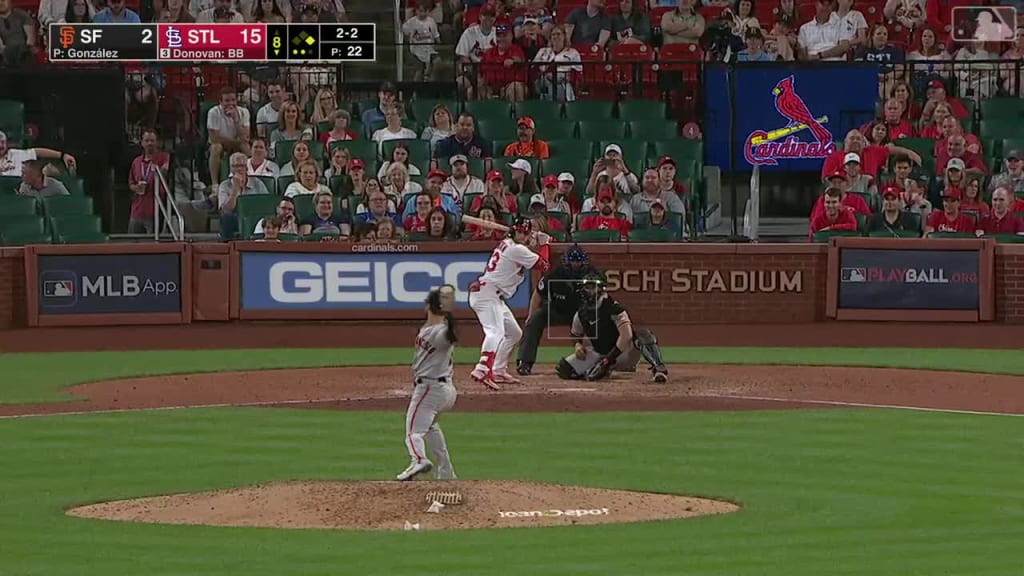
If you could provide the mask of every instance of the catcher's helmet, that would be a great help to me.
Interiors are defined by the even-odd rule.
[[[562,259],[563,264],[575,268],[582,268],[589,265],[589,257],[587,254],[578,244],[574,243],[563,255]]]
[[[588,274],[579,281],[577,289],[579,294],[581,307],[590,308],[595,305],[599,297],[605,293],[605,288],[606,284],[603,278],[597,274]]]
[[[530,218],[523,216],[517,216],[514,221],[508,232],[509,236],[513,235],[517,232],[528,234],[533,231],[533,223]]]

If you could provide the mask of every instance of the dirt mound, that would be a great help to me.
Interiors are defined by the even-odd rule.
[[[740,507],[727,502],[676,495],[510,481],[460,481],[393,482],[302,482],[278,483],[209,492],[160,496],[95,504],[69,510],[68,515],[97,519],[171,524],[308,529],[401,530],[406,529],[437,530],[585,525],[664,520],[734,512]],[[459,493],[461,503],[442,506],[438,512],[430,512],[429,492]]]

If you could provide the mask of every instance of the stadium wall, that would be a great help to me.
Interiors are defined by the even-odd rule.
[[[608,273],[610,291],[646,323],[788,323],[830,321],[826,313],[830,270],[828,244],[589,244],[585,247],[596,265]],[[399,319],[417,317],[421,313],[409,296],[393,291],[382,294],[383,300],[364,306],[350,302],[342,310],[324,311],[334,306],[246,314],[241,302],[240,255],[247,251],[245,245],[193,244],[181,246],[183,268],[179,275],[182,313],[174,318],[174,323],[267,319]],[[30,325],[29,300],[37,301],[42,289],[30,255],[27,262],[25,248],[0,248],[0,329],[20,328]],[[405,282],[414,290],[431,281],[431,268],[459,279],[460,286],[473,273],[464,269],[471,259],[486,256],[491,247],[462,244],[421,244],[416,251],[389,253],[388,274],[396,274],[397,263],[410,262]],[[994,246],[991,269],[995,322],[1024,324],[1024,245],[1006,244]],[[352,254],[362,266],[379,259],[377,254],[353,252],[350,245],[264,244],[256,250],[284,255],[302,252],[315,262],[323,254]],[[127,244],[116,247],[47,246],[45,254],[151,254],[153,246]],[[92,314],[92,324],[121,324],[118,313]],[[62,325],[66,322],[50,315],[46,325]],[[557,260],[565,246],[554,246],[553,257]],[[525,301],[517,300],[513,306],[522,312]],[[66,324],[84,324],[72,317]],[[32,299],[26,290],[36,291]]]

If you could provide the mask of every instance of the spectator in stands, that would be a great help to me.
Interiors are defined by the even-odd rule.
[[[861,161],[860,156],[856,153],[852,152],[847,154],[844,160],[845,179],[847,184],[846,191],[864,194],[869,194],[873,196],[878,195],[878,190],[872,177],[861,173]]]
[[[827,185],[828,189],[837,189],[841,191],[840,200],[841,205],[854,212],[869,216],[871,215],[871,211],[867,203],[863,197],[855,193],[849,193],[849,182],[846,170],[840,170],[830,175],[827,181]],[[811,218],[812,220],[824,210],[824,203],[825,197],[823,195],[818,197],[812,207]]]
[[[23,65],[31,62],[32,56],[38,51],[36,26],[32,16],[23,10],[13,7],[12,0],[0,0],[0,65],[5,65],[10,67]]]
[[[439,207],[434,207],[430,212],[427,219],[428,224],[427,235],[430,239],[441,241],[450,239],[452,234],[451,227],[451,222],[445,211]]]
[[[298,235],[299,231],[295,215],[294,199],[287,197],[282,197],[279,201],[276,207],[276,215],[272,218],[277,218],[280,224],[280,233],[291,234]],[[253,234],[264,234],[264,228],[267,218],[261,218],[254,227]]]
[[[226,23],[239,24],[243,24],[245,20],[242,14],[233,9],[231,0],[214,0],[214,7],[202,11],[197,15],[197,23],[215,23],[222,24]]]
[[[945,138],[943,126],[946,119],[952,117],[952,110],[949,104],[945,102],[940,102],[933,106],[932,114],[928,123],[922,122],[922,127],[919,136],[923,138],[929,138],[937,140]]]
[[[280,238],[279,238],[283,224],[282,220],[276,216],[267,219],[263,228],[263,237],[256,240],[258,242],[280,242]],[[261,220],[262,223],[265,220]]]
[[[330,23],[343,22],[347,20],[345,8],[340,0],[308,0],[300,7],[300,12],[299,21],[305,23]]]
[[[791,61],[795,61],[795,52],[797,45],[797,37],[791,25],[786,20],[779,20],[774,24],[770,33],[765,39],[765,51],[776,60]]]
[[[39,159],[59,159],[64,163],[68,170],[72,171],[76,170],[77,162],[74,156],[51,149],[41,147],[25,149],[9,148],[7,134],[0,130],[0,176],[17,176],[21,175],[24,162]],[[54,175],[58,173],[51,167],[47,166],[43,171],[48,175]]]
[[[598,230],[615,230],[619,232],[622,239],[627,239],[631,224],[627,219],[616,213],[616,207],[617,201],[615,193],[611,187],[604,187],[597,192],[596,203],[599,213],[586,216],[580,222],[579,230],[583,231]]]
[[[567,35],[572,45],[589,44],[597,44],[603,48],[607,47],[612,31],[612,21],[605,12],[605,0],[587,0],[586,5],[577,7],[570,12],[565,22]],[[692,7],[692,0],[680,0],[680,2],[690,2]]]
[[[276,0],[255,0],[252,15],[252,21],[258,23],[284,23],[288,21],[288,18],[282,10]]]
[[[739,38],[745,39],[748,31],[755,30],[761,31],[761,24],[756,16],[753,0],[737,0],[735,11],[728,7],[721,15],[728,19],[729,27],[733,34]]]
[[[561,232],[567,232],[562,222],[559,218],[550,215],[544,195],[538,193],[531,196],[529,202],[528,210],[531,217],[542,219],[546,228],[546,232],[554,231]]]
[[[427,233],[429,226],[429,216],[433,208],[433,201],[427,193],[421,193],[414,196],[409,202],[413,207],[413,215],[403,218],[403,226],[405,233]]]
[[[390,243],[396,241],[404,232],[401,228],[395,225],[395,223],[390,220],[383,220],[376,223],[376,239],[378,243]]]
[[[744,62],[771,62],[777,60],[778,55],[769,53],[764,50],[764,36],[759,28],[746,29],[745,36],[745,48],[737,53],[737,61]]]
[[[902,64],[906,61],[903,49],[888,43],[889,34],[885,24],[877,24],[872,28],[870,40],[867,44],[857,49],[854,57],[855,61],[873,62],[879,64],[879,95],[886,95],[897,82],[901,81],[904,75],[904,68]]]
[[[454,155],[449,160],[449,164],[452,172],[442,185],[441,189],[441,193],[445,195],[450,196],[458,203],[462,203],[464,197],[468,194],[483,194],[487,191],[483,180],[469,174],[468,169],[468,159],[463,155]]]
[[[189,11],[185,0],[167,0],[165,7],[156,14],[155,21],[159,23],[195,23],[197,18]]]
[[[351,116],[348,111],[339,109],[334,112],[331,117],[332,125],[331,129],[323,132],[319,137],[325,149],[329,149],[334,142],[348,141],[358,139],[358,135],[349,128],[351,120]]]
[[[533,20],[538,29],[538,33],[545,39],[549,38],[551,30],[554,25],[554,18],[547,9],[546,0],[526,0],[525,7],[522,12],[517,14],[513,21],[514,36],[518,39],[525,35],[528,20]]]
[[[658,171],[649,167],[643,174],[640,192],[632,196],[630,200],[630,206],[633,213],[637,214],[649,212],[652,204],[656,201],[667,207],[671,212],[685,213],[685,205],[677,194],[671,190],[664,190],[660,189]]]
[[[284,193],[285,196],[292,197],[299,195],[326,193],[331,194],[328,187],[318,182],[319,170],[316,164],[311,160],[307,160],[298,165],[295,181],[288,185]]]
[[[97,12],[93,20],[96,23],[108,23],[137,24],[141,22],[138,14],[125,6],[125,0],[109,0],[108,6]]]
[[[533,195],[539,193],[535,179],[532,175],[532,167],[530,163],[523,159],[517,159],[506,164],[510,171],[511,181],[509,185],[509,190],[510,194],[517,196],[521,194]]]
[[[276,129],[279,124],[281,110],[286,98],[284,84],[281,80],[274,78],[267,81],[267,91],[269,102],[258,109],[256,116],[257,134],[262,138],[267,138],[270,131]]]
[[[556,66],[541,65],[534,67],[540,74],[534,84],[534,91],[543,100],[554,100],[560,102],[574,101],[576,97],[572,82],[574,75],[582,73],[581,56],[577,50],[568,44],[566,29],[561,25],[557,25],[551,30],[549,46],[542,48],[533,59],[534,64],[552,63]]]
[[[314,161],[312,157],[309,144],[305,141],[296,142],[292,150],[292,158],[290,162],[286,163],[281,167],[279,175],[280,177],[297,175],[299,166],[306,161]]]
[[[501,99],[517,102],[523,100],[526,95],[526,57],[521,48],[513,42],[512,28],[505,22],[500,22],[495,25],[496,41],[494,46],[485,51],[480,62],[480,80],[478,87],[481,98],[488,98],[495,95]]]
[[[979,99],[988,98],[995,95],[999,88],[999,76],[996,72],[1000,66],[991,62],[1000,59],[999,54],[988,51],[984,42],[970,42],[964,44],[954,55],[954,61],[965,64],[954,64],[954,70],[958,79],[957,85],[961,97]]]
[[[141,142],[142,154],[133,159],[129,169],[128,181],[129,189],[133,192],[128,225],[128,234],[150,234],[154,232],[155,194],[158,173],[166,178],[169,168],[170,158],[169,154],[159,149],[157,132],[153,129],[147,128],[141,133]],[[163,189],[162,196],[166,195],[167,191]]]
[[[777,18],[777,22],[785,24],[791,29],[795,30],[804,20],[799,13],[798,7],[795,0],[778,0],[778,5],[774,10]]]
[[[230,174],[228,179],[220,183],[217,194],[217,203],[220,213],[220,233],[222,240],[228,241],[234,239],[238,233],[237,203],[239,196],[256,194],[265,195],[269,193],[264,184],[257,178],[248,176],[247,165],[247,157],[242,152],[234,152],[229,158]]]
[[[332,177],[347,177],[349,164],[351,160],[349,149],[342,146],[338,146],[332,151],[328,168],[324,172],[324,180],[329,182]]]
[[[868,227],[869,232],[889,232],[896,236],[898,231],[911,231],[920,232],[919,227],[914,225],[906,211],[901,210],[900,201],[900,189],[895,186],[888,186],[882,190],[882,210],[869,220]]]
[[[913,126],[909,120],[905,119],[903,102],[902,104],[897,98],[888,98],[883,106],[883,114],[884,126],[887,131],[887,138],[891,141],[896,141],[902,138],[908,138],[916,136]]]
[[[934,150],[935,157],[943,156],[947,151],[949,139],[955,136],[962,136],[965,140],[967,152],[980,156],[983,154],[983,147],[981,142],[976,135],[969,132],[965,133],[960,121],[951,116],[947,116],[943,121],[941,127],[941,133],[939,139],[935,141]]]
[[[442,193],[442,187],[447,177],[446,173],[440,170],[434,169],[429,173],[425,192],[431,200],[432,206],[440,208],[449,214],[460,215],[461,209],[453,197]],[[407,201],[402,214],[403,218],[412,215],[415,211],[415,207],[412,202]]]
[[[838,18],[841,32],[841,39],[849,43],[850,48],[856,48],[863,47],[868,45],[868,24],[864,16],[859,10],[853,9],[854,0],[838,0],[836,14]]]
[[[363,214],[369,210],[369,198],[375,193],[379,192],[385,195],[387,199],[387,212],[394,213],[398,213],[399,198],[389,195],[384,189],[380,182],[375,178],[370,178],[365,182],[364,193],[358,197],[358,202],[356,210],[356,214]]]
[[[965,164],[962,159],[956,158],[951,158],[946,165],[944,169],[939,171],[940,176],[937,179],[947,188],[954,187],[962,191],[965,181]]]
[[[629,195],[616,194],[615,198],[612,205],[616,212],[621,213],[626,221],[632,224],[634,220],[634,215],[631,207],[629,203]],[[584,200],[580,212],[590,212],[600,209],[600,202],[595,195]],[[601,190],[607,188],[616,191],[616,189],[610,178],[603,176],[597,179],[596,190]]]
[[[547,212],[561,212],[567,214],[571,214],[571,210],[569,205],[565,198],[563,198],[559,191],[559,186],[558,177],[554,175],[548,175],[543,178],[542,185],[542,192]]]
[[[438,53],[434,45],[440,41],[440,35],[436,20],[430,15],[435,5],[434,0],[417,0],[413,17],[406,19],[401,28],[405,43],[409,45],[409,50],[413,57],[419,62],[414,79],[418,82],[431,80],[434,61]]]
[[[892,160],[893,168],[893,180],[897,186],[902,189],[905,188],[905,180],[911,176],[913,165],[910,159],[902,155],[895,155]]]
[[[378,144],[378,154],[381,154],[383,149],[382,143],[393,140],[399,140],[416,139],[417,135],[414,131],[403,126],[402,121],[402,112],[398,104],[392,104],[385,112],[386,125],[373,133],[371,139]]]
[[[988,170],[983,157],[977,154],[970,153],[966,147],[966,140],[962,134],[954,134],[947,139],[947,144],[946,149],[936,156],[936,169],[941,172],[946,170],[955,160],[959,160],[960,169],[982,175],[987,174]]]
[[[334,211],[333,197],[329,191],[320,191],[314,198],[314,213],[302,220],[299,228],[300,234],[304,236],[314,233],[338,234],[343,237],[348,237],[351,232],[351,224],[348,212],[343,210]]]
[[[69,191],[61,181],[44,173],[44,165],[42,161],[33,159],[25,161],[21,167],[21,182],[16,193],[23,196],[44,197],[63,195],[69,195]]]
[[[378,188],[368,195],[366,210],[361,212],[357,211],[356,224],[375,223],[379,223],[383,220],[391,220],[397,228],[402,228],[401,219],[397,213],[391,209],[393,205],[386,194]],[[409,205],[414,206],[414,202],[410,202]]]
[[[580,197],[577,193],[575,187],[576,182],[573,174],[569,172],[563,172],[558,175],[558,190],[559,196],[567,202],[573,212],[578,212],[582,204]]]
[[[436,104],[432,110],[429,125],[424,128],[420,138],[430,142],[432,154],[436,147],[438,142],[443,139],[451,136],[454,132],[454,120],[451,111],[443,104]]]
[[[969,118],[969,113],[963,103],[957,98],[948,96],[944,82],[941,78],[933,76],[928,82],[926,95],[927,101],[922,111],[922,118],[930,118],[935,106],[943,102],[949,105],[954,117],[961,120]]]
[[[249,111],[244,107],[237,106],[237,95],[233,87],[224,87],[220,94],[220,103],[209,110],[207,117],[207,128],[209,136],[209,165],[211,184],[215,188],[219,182],[220,164],[225,153],[240,152],[247,155],[251,152],[249,143],[250,129],[250,118]]]
[[[998,188],[1002,187],[1007,189],[1016,194],[1024,194],[1024,164],[1020,151],[1015,149],[1011,149],[1004,152],[1004,161],[1005,169],[992,177],[989,187],[989,191],[994,191]]]
[[[853,211],[845,208],[841,203],[843,193],[839,188],[829,187],[824,192],[821,197],[823,209],[812,215],[810,226],[810,240],[813,240],[814,234],[824,231],[852,231],[857,229],[857,222]]]
[[[604,157],[595,161],[587,188],[588,192],[598,190],[596,183],[598,178],[602,176],[608,176],[619,194],[628,195],[639,191],[639,184],[635,174],[630,171],[623,158],[621,147],[613,143],[606,146],[604,152]]]
[[[336,98],[334,91],[329,88],[322,88],[316,92],[313,108],[313,112],[310,119],[310,122],[314,128],[323,122],[329,122],[333,120],[334,114],[338,109]]]
[[[1024,234],[1024,221],[1012,212],[1011,207],[1014,197],[1013,191],[1001,186],[995,189],[992,195],[992,206],[991,213],[981,220],[981,224],[976,231],[977,236],[1003,234]]]
[[[850,152],[856,152],[860,159],[862,173],[877,179],[880,170],[887,165],[890,154],[901,154],[910,158],[918,167],[923,163],[920,155],[910,149],[898,146],[891,143],[884,147],[871,145],[867,145],[864,135],[858,130],[851,130],[846,135],[843,149],[835,151],[825,160],[822,171],[822,179],[833,173],[846,164],[846,155]]]
[[[39,4],[38,15],[37,19],[44,30],[48,30],[49,23],[84,23],[91,22],[95,14],[95,8],[86,0],[42,0]]]
[[[470,112],[462,112],[459,117],[454,134],[437,142],[435,153],[435,157],[449,157],[461,155],[470,158],[492,158],[493,147],[491,142],[479,136],[475,131],[475,118]]]
[[[704,33],[706,24],[703,16],[698,13],[694,6],[696,0],[679,0],[677,9],[666,13],[661,17],[662,41],[663,45],[682,43],[697,44]]]
[[[948,75],[951,71],[950,65],[942,62],[952,61],[952,57],[939,42],[939,37],[935,30],[926,26],[919,31],[918,38],[918,47],[907,55],[907,59],[913,63],[912,72],[916,74],[941,75]],[[941,77],[936,75],[937,80]]]
[[[533,119],[529,117],[520,117],[517,123],[517,140],[507,145],[503,154],[506,157],[515,157],[547,159],[550,155],[548,143],[535,137],[535,123]]]
[[[377,239],[377,224],[370,222],[371,223],[358,224],[354,227],[353,240],[358,243],[376,243]]]
[[[891,142],[890,141],[888,129],[884,119],[877,119],[862,128],[862,132],[866,135],[868,145],[884,146]]]
[[[251,155],[247,163],[249,176],[268,176],[277,178],[281,170],[279,166],[274,162],[268,159],[268,148],[266,142],[260,138],[255,138],[251,144]]]
[[[920,169],[912,171],[911,176],[904,181],[904,185],[906,189],[902,199],[905,211],[918,214],[920,215],[922,222],[926,221],[932,210],[932,206],[930,202],[927,198],[928,192],[928,176]]]
[[[1010,48],[1003,53],[1001,59],[1005,61],[1000,67],[1000,77],[1003,83],[1003,87],[1007,94],[1019,94],[1022,87],[1024,87],[1024,70],[1021,69],[1021,60],[1024,60],[1024,24],[1017,26],[1015,41]]]
[[[974,215],[976,220],[988,216],[990,209],[981,196],[982,184],[982,179],[974,175],[967,175],[963,190],[963,197],[961,201],[960,209],[970,215]]]
[[[903,26],[912,30],[920,28],[925,22],[925,0],[887,0],[883,8],[883,14],[886,19],[898,23]]]
[[[525,62],[531,62],[536,57],[537,53],[547,45],[547,39],[543,34],[538,20],[534,18],[527,18],[524,22],[522,35],[515,38],[514,43],[523,51]]]
[[[479,14],[479,22],[467,27],[461,35],[455,50],[460,65],[457,75],[457,81],[461,93],[468,99],[474,99],[478,72],[476,65],[480,63],[485,52],[495,44],[496,38],[494,25],[496,14],[493,4],[487,3],[481,10]]]
[[[502,172],[496,170],[492,170],[487,174],[486,183],[486,191],[484,195],[474,198],[473,202],[470,209],[471,214],[476,213],[481,209],[485,200],[489,198],[493,200],[496,204],[497,209],[502,213],[517,214],[518,210],[517,200],[515,196],[508,193],[504,184]]]
[[[684,232],[680,227],[683,221],[682,219],[670,219],[664,203],[660,199],[656,199],[651,203],[648,215],[647,222],[644,228],[650,230],[658,230],[662,229],[671,231],[677,238],[684,238]]]
[[[403,164],[394,164],[389,169],[387,183],[384,189],[385,193],[399,199],[399,205],[403,205],[411,196],[421,193],[423,189],[419,183],[409,180],[409,173]]]
[[[889,92],[888,97],[896,100],[901,104],[902,115],[901,119],[913,122],[920,118],[922,107],[915,101],[913,88],[905,81],[895,83]]]
[[[635,7],[634,0],[621,0],[618,11],[612,17],[612,29],[613,38],[616,42],[625,44],[632,43],[651,44],[651,26],[647,14],[642,10]],[[751,0],[742,0],[746,2]]]
[[[271,157],[277,157],[277,145],[281,142],[311,141],[313,137],[312,128],[302,122],[298,105],[290,100],[282,104],[277,127],[271,133],[269,141],[270,143]]]
[[[975,233],[976,226],[974,219],[960,212],[960,203],[962,195],[960,189],[952,187],[946,187],[942,193],[943,211],[933,211],[929,216],[925,228],[925,236],[929,236],[935,232],[956,233]]]
[[[466,224],[467,240],[472,241],[481,241],[486,240],[490,241],[502,239],[501,233],[496,230],[489,228],[484,228],[474,224]],[[486,206],[480,210],[476,217],[489,222],[497,222],[498,219],[494,210]]]
[[[362,124],[366,138],[371,138],[374,130],[373,126],[386,121],[386,110],[391,109],[396,100],[397,90],[395,86],[392,82],[388,81],[383,83],[378,92],[378,104],[376,107],[362,111]]]
[[[390,159],[383,162],[376,176],[381,179],[388,175],[390,167],[395,164],[400,164],[405,167],[409,176],[421,176],[421,171],[417,166],[409,162],[409,151],[407,146],[403,143],[399,143],[393,148]]]
[[[839,18],[834,12],[836,7],[836,0],[817,0],[815,4],[816,11],[813,19],[800,26],[798,34],[798,53],[800,60],[820,61],[843,61],[850,45],[848,41],[844,39],[844,31]]]

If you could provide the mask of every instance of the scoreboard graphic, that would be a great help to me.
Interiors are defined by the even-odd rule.
[[[107,24],[76,23],[72,24],[51,24],[49,30],[49,60],[55,62],[112,61],[167,62],[221,62],[275,61],[314,62],[375,61],[375,24]]]

